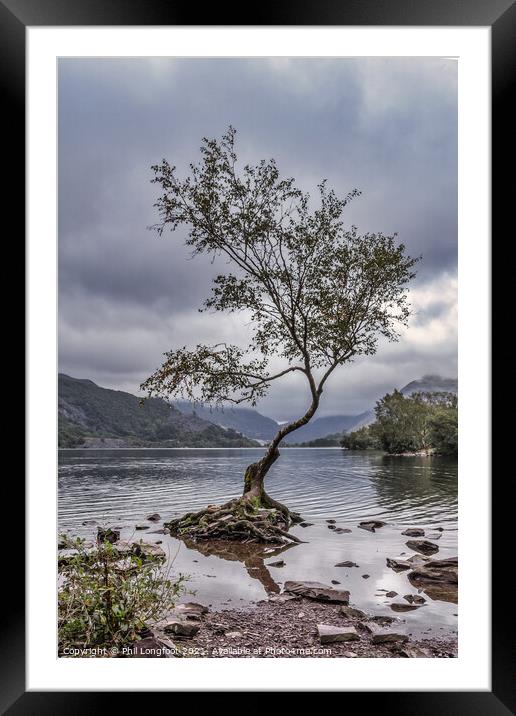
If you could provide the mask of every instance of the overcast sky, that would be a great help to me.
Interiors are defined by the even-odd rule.
[[[375,357],[365,357],[336,371],[325,392],[319,414],[355,414],[371,407],[377,397],[429,372],[455,378],[457,370],[457,66],[454,60],[426,59],[61,59],[59,65],[59,370],[75,377],[90,378],[102,386],[137,392],[139,384],[161,363],[162,352],[185,344],[245,341],[246,330],[239,318],[197,313],[218,268],[203,258],[189,260],[181,231],[160,237],[146,228],[157,220],[153,206],[159,188],[151,183],[151,165],[165,158],[182,169],[197,158],[202,136],[219,137],[231,123],[237,130],[237,151],[245,162],[275,157],[283,175],[294,176],[302,189],[311,191],[323,177],[342,195],[357,187],[363,194],[346,209],[345,220],[363,231],[397,232],[412,255],[424,255],[410,296],[415,315],[398,344],[382,344]],[[301,375],[276,384],[257,409],[281,421],[297,415],[307,407],[308,395]]]

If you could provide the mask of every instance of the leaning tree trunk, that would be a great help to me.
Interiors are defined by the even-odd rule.
[[[267,494],[264,485],[265,476],[280,454],[279,445],[285,436],[308,422],[317,409],[319,396],[317,394],[306,414],[298,420],[282,428],[271,442],[264,456],[258,461],[248,466],[244,476],[244,490],[242,496],[221,505],[210,505],[200,512],[187,514],[178,519],[165,524],[172,535],[196,540],[217,539],[228,539],[249,542],[266,542],[277,544],[302,541],[288,531],[291,525],[302,520],[299,514],[291,511],[284,505]]]

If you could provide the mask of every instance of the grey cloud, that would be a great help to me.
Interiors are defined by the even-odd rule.
[[[150,165],[166,157],[182,170],[197,157],[201,136],[219,136],[231,122],[237,129],[242,162],[274,156],[283,174],[295,176],[300,186],[311,191],[323,177],[342,194],[357,186],[364,194],[349,206],[347,220],[365,231],[397,232],[413,255],[423,254],[416,286],[425,286],[457,271],[456,64],[452,61],[416,58],[412,59],[258,60],[64,59],[59,62],[59,229],[60,367],[67,372],[133,391],[176,340],[199,342],[213,332],[213,324],[200,322],[195,311],[209,292],[209,282],[219,267],[203,257],[190,261],[180,232],[159,238],[146,228],[156,220],[153,206],[158,190],[151,182]],[[332,395],[325,396],[324,412],[362,410],[374,385],[399,384],[398,373],[411,379],[429,371],[450,374],[456,369],[456,348],[452,339],[438,342],[437,357],[429,346],[400,348],[392,360],[388,351],[348,369],[349,378],[335,378]],[[287,387],[278,389],[261,407],[281,419],[281,411],[298,411],[304,401]],[[419,308],[413,322],[423,330],[447,310],[437,298]],[[239,338],[234,319],[217,319],[217,331]]]

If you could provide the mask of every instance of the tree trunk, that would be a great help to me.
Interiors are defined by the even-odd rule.
[[[264,487],[264,480],[267,473],[271,466],[278,458],[280,454],[276,445],[272,443],[264,457],[260,460],[248,466],[245,473],[244,480],[244,486],[243,497],[250,499],[257,498],[262,503],[267,497]]]
[[[276,508],[287,514],[289,513],[288,508],[276,501],[267,494],[264,487],[264,479],[270,468],[279,457],[280,453],[278,447],[285,436],[309,422],[318,407],[321,390],[318,392],[314,392],[312,403],[303,417],[281,428],[271,442],[266,453],[262,459],[248,466],[245,473],[243,498],[251,500],[256,499],[265,507]]]

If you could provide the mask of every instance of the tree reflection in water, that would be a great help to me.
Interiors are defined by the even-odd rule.
[[[186,538],[182,540],[188,549],[194,550],[207,557],[215,556],[224,560],[241,562],[251,578],[256,579],[262,584],[267,594],[280,594],[281,588],[274,580],[263,560],[275,557],[298,545],[290,544],[275,546],[253,543],[242,543],[224,540],[196,541]]]

